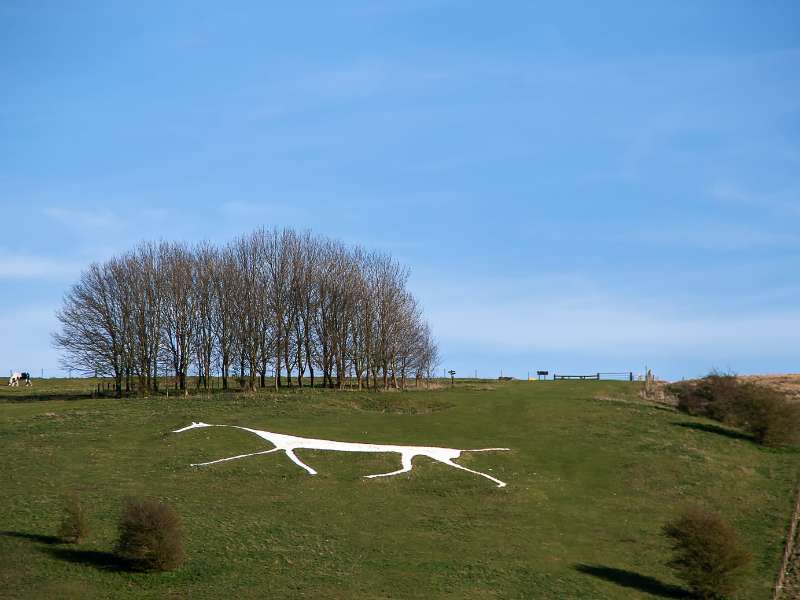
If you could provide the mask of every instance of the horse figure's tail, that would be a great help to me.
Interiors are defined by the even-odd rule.
[[[510,451],[510,448],[483,448],[479,449],[466,449],[460,451],[462,452],[477,452],[500,451]]]

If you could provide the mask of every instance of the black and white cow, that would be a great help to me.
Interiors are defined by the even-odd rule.
[[[30,375],[28,372],[16,372],[11,375],[9,382],[9,386],[18,388],[20,381],[24,381],[26,386],[32,386]]]

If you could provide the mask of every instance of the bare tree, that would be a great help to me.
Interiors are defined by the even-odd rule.
[[[318,359],[317,346],[317,340],[314,334],[314,320],[319,302],[319,297],[315,275],[315,269],[319,261],[320,251],[320,243],[307,232],[301,240],[298,253],[294,256],[293,273],[293,301],[297,307],[295,328],[296,332],[296,350],[298,354],[298,384],[302,385],[305,370],[306,366],[309,371],[311,388],[313,388],[315,375],[314,366]]]
[[[152,243],[142,243],[127,258],[127,277],[130,282],[132,311],[132,330],[131,338],[133,343],[134,367],[139,379],[139,389],[149,391],[157,388],[158,362],[163,314],[163,288],[160,278],[160,255],[158,246]]]
[[[61,324],[61,331],[53,335],[54,345],[63,351],[62,366],[90,375],[113,376],[117,393],[121,395],[124,370],[124,352],[123,325],[117,286],[110,265],[93,263],[81,275],[78,281],[65,296],[63,306],[55,315]]]
[[[235,257],[230,245],[218,253],[217,260],[214,267],[212,306],[211,312],[214,335],[217,361],[219,365],[223,389],[228,389],[229,383],[229,373],[231,362],[236,354],[236,325],[237,321],[235,316],[237,275]]]
[[[194,340],[195,344],[198,375],[198,385],[208,388],[214,354],[215,338],[215,298],[216,292],[214,283],[219,267],[219,255],[217,250],[208,243],[202,243],[195,249],[193,264],[195,289],[194,293],[195,301],[195,315],[196,323]]]
[[[236,276],[234,297],[237,320],[238,345],[240,353],[240,362],[239,375],[244,380],[247,371],[246,385],[250,390],[254,389],[256,375],[262,365],[260,360],[269,345],[268,331],[265,326],[265,291],[262,265],[264,256],[263,230],[237,240],[233,246]]]
[[[198,384],[208,388],[210,375],[218,367],[226,390],[233,370],[247,387],[264,386],[271,366],[275,388],[288,384],[302,386],[307,371],[314,387],[317,369],[322,371],[322,386],[337,387],[354,386],[406,388],[406,380],[413,375],[417,383],[430,377],[438,362],[438,350],[417,301],[407,289],[408,271],[388,255],[372,253],[331,240],[289,230],[260,229],[220,248],[205,242],[191,248],[179,243],[142,243],[129,253],[89,267],[65,296],[63,307],[57,314],[62,329],[53,336],[54,344],[64,351],[63,364],[68,367],[114,377],[117,392],[129,391],[136,377],[139,390],[157,389],[159,371],[171,370],[176,376],[176,387],[186,391],[189,373],[198,375]]]
[[[164,244],[161,248],[162,281],[164,297],[164,316],[162,324],[162,344],[170,359],[176,378],[176,388],[185,391],[188,371],[192,359],[196,321],[196,288],[194,278],[194,263],[191,252],[184,246],[179,244]]]

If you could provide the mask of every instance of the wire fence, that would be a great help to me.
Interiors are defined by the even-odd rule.
[[[581,374],[577,375],[573,374],[553,374],[553,381],[562,380],[598,380],[634,381],[634,374],[631,370],[627,372],[600,372],[589,374]]]

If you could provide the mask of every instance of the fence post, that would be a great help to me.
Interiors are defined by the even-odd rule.
[[[795,504],[785,542],[785,546],[777,579],[774,586],[773,599],[777,600],[781,597],[785,580],[786,573],[789,567],[789,562],[793,554],[797,535],[798,522],[800,522],[800,485],[798,485],[796,492],[796,497]]]

